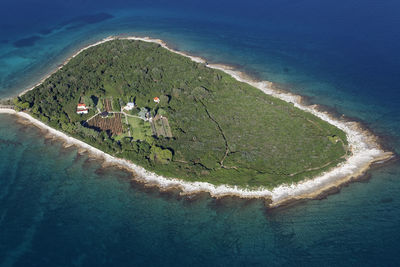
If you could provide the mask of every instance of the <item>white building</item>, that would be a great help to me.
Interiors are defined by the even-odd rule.
[[[128,110],[132,110],[135,106],[134,102],[128,102],[124,108],[124,109],[130,111]]]
[[[88,109],[85,104],[79,103],[77,106],[77,114],[86,114],[88,113]]]

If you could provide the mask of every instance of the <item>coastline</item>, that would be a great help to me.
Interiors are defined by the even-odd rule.
[[[291,103],[303,110],[311,113],[344,131],[347,136],[350,149],[352,153],[344,162],[314,178],[290,185],[281,185],[270,190],[263,188],[255,190],[249,190],[231,186],[223,185],[216,186],[205,182],[188,182],[173,178],[162,177],[126,160],[113,157],[100,150],[50,127],[26,113],[12,110],[0,109],[0,113],[14,114],[27,120],[39,128],[47,130],[51,135],[61,138],[68,145],[75,145],[88,151],[92,154],[102,158],[108,164],[117,165],[123,168],[136,173],[135,179],[144,183],[156,185],[163,189],[174,188],[179,188],[183,194],[190,194],[202,191],[208,192],[212,197],[220,197],[230,195],[246,198],[263,198],[271,200],[270,207],[276,207],[289,202],[305,199],[318,198],[320,195],[344,185],[361,176],[376,162],[384,162],[394,157],[393,152],[385,152],[377,142],[377,138],[371,133],[363,129],[359,123],[337,119],[326,112],[319,111],[316,105],[307,106],[302,103],[302,97],[276,89],[271,82],[263,81],[255,81],[245,74],[235,70],[229,66],[218,64],[207,64],[206,60],[171,49],[162,40],[145,37],[115,37],[111,36],[100,41],[82,48],[72,55],[62,64],[35,85],[19,94],[22,95],[44,82],[49,76],[60,69],[73,58],[83,51],[91,47],[116,39],[138,40],[156,43],[172,52],[185,56],[196,62],[205,64],[209,67],[223,71],[239,81],[247,83],[259,89],[265,93]]]

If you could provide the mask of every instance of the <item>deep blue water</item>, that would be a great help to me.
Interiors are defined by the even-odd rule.
[[[78,153],[76,148],[65,148],[57,141],[46,140],[38,129],[18,123],[15,117],[0,114],[0,266],[156,266],[185,265],[316,266],[398,266],[400,262],[400,165],[396,163],[371,171],[369,181],[352,184],[326,199],[309,201],[281,210],[268,211],[261,200],[246,201],[234,199],[214,200],[205,195],[185,199],[173,193],[162,193],[131,182],[129,174],[114,168],[102,168],[101,163]],[[286,89],[308,97],[310,102],[320,104],[360,121],[384,138],[386,146],[400,153],[400,2],[396,0],[378,1],[332,0],[292,0],[246,1],[242,3],[206,1],[187,3],[183,1],[143,1],[136,3],[125,1],[73,1],[20,1],[2,0],[0,4],[0,97],[12,96],[33,85],[80,47],[113,34],[129,34],[161,38],[177,49],[202,56],[210,61],[231,64],[257,78],[276,82]]]

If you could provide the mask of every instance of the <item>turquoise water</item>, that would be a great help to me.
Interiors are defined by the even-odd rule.
[[[77,151],[75,147],[65,148],[56,140],[45,139],[42,133],[34,127],[17,123],[17,119],[9,115],[0,115],[0,266],[88,266],[229,265],[317,266],[326,265],[395,266],[399,265],[400,215],[400,165],[396,163],[371,171],[368,180],[351,184],[322,200],[313,200],[280,210],[267,210],[262,200],[211,199],[206,194],[192,197],[181,197],[175,192],[164,193],[132,182],[130,174],[115,168],[102,168],[101,163]],[[5,1],[0,4],[0,96],[11,96],[31,86],[79,48],[113,34],[149,36],[165,40],[174,48],[205,57],[210,61],[231,64],[257,78],[278,82],[284,88],[308,97],[310,102],[321,104],[339,113],[360,120],[383,138],[390,149],[400,152],[399,71],[400,67],[398,2],[354,1],[325,2],[307,0],[289,1],[252,2],[241,4],[214,3],[210,1],[189,4],[179,1],[170,2],[167,9],[160,0],[145,4],[127,4],[123,1],[105,2],[56,2]]]

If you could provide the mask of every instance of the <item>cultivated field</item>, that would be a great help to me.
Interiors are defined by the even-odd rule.
[[[162,116],[157,115],[152,121],[151,125],[152,127],[153,134],[159,137],[162,136],[171,138],[172,136],[171,127],[170,129],[169,123],[167,118]]]
[[[98,130],[105,131],[112,134],[113,135],[118,135],[122,133],[123,131],[121,119],[121,114],[116,113],[111,115],[113,116],[104,118],[100,115],[95,116],[94,118],[87,122],[89,126]]]
[[[103,102],[104,107],[105,111],[109,112],[112,111],[112,104],[110,99],[104,99]]]

